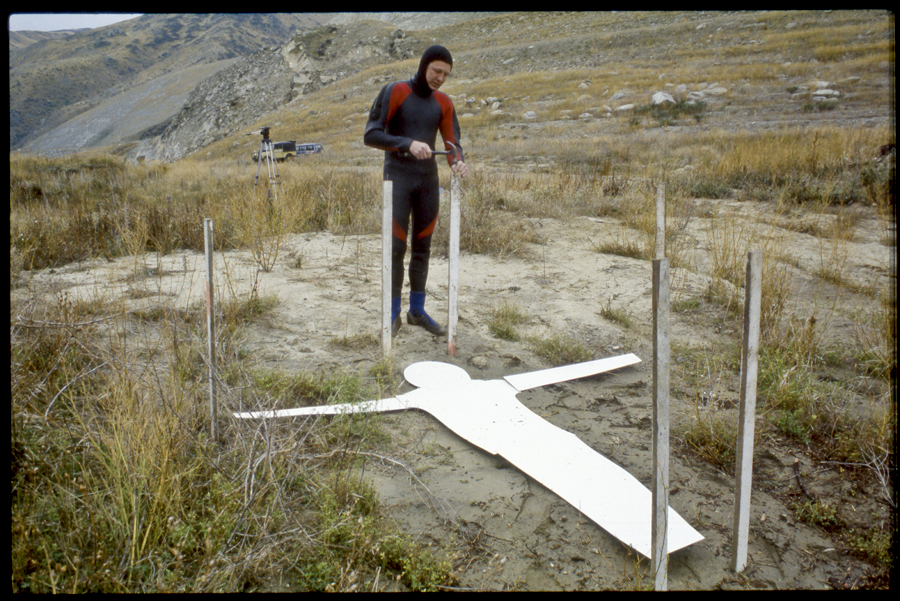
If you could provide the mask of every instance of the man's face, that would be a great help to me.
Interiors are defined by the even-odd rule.
[[[450,74],[452,67],[447,63],[439,60],[435,60],[428,65],[425,76],[428,85],[432,91],[437,91],[442,85]]]

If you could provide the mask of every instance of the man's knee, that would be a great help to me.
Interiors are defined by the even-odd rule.
[[[394,237],[392,243],[392,255],[395,259],[396,257],[403,258],[407,250],[407,245],[406,240]]]

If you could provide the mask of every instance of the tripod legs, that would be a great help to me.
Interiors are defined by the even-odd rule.
[[[280,183],[280,177],[277,171],[276,162],[274,156],[274,148],[271,141],[264,139],[261,144],[261,148],[257,160],[257,173],[254,181],[254,185],[258,184],[259,175],[263,160],[265,160],[269,182],[269,186],[267,190],[267,198],[271,198],[273,191],[277,190],[276,186]],[[274,193],[277,200],[277,192]]]

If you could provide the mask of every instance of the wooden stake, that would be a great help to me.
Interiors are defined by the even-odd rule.
[[[448,285],[448,354],[455,357],[457,349],[456,339],[458,316],[459,266],[460,211],[460,201],[459,176],[452,173],[451,178],[450,207],[449,248]]]
[[[656,210],[656,227],[657,225],[655,256],[656,260],[665,258],[666,215],[665,204],[665,183],[660,183],[657,189]]]
[[[738,431],[738,445],[735,478],[735,505],[733,526],[732,567],[735,572],[741,572],[746,567],[749,532],[750,508],[753,451],[760,323],[761,295],[761,252],[753,251],[748,254],[745,290],[740,405]]]
[[[653,260],[653,295],[652,300],[654,317],[653,330],[653,448],[652,470],[651,567],[653,576],[654,590],[667,590],[668,513],[669,419],[669,263],[667,258]]]
[[[204,221],[205,252],[206,264],[206,298],[208,341],[209,371],[208,370],[209,391],[210,436],[213,441],[217,440],[217,407],[215,391],[216,340],[215,327],[213,265],[213,220],[207,217]]]
[[[392,181],[386,179],[383,183],[383,207],[382,230],[382,328],[381,326],[383,355],[386,359],[391,354],[391,305],[392,269],[391,265],[392,243],[392,211],[393,207],[392,196]]]

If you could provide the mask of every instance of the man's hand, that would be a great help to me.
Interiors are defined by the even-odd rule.
[[[413,141],[410,146],[409,153],[418,159],[423,160],[431,158],[432,154],[432,150],[427,144],[417,141]]]
[[[468,168],[466,164],[462,161],[458,161],[451,165],[451,170],[462,177],[466,177],[468,174]]]

